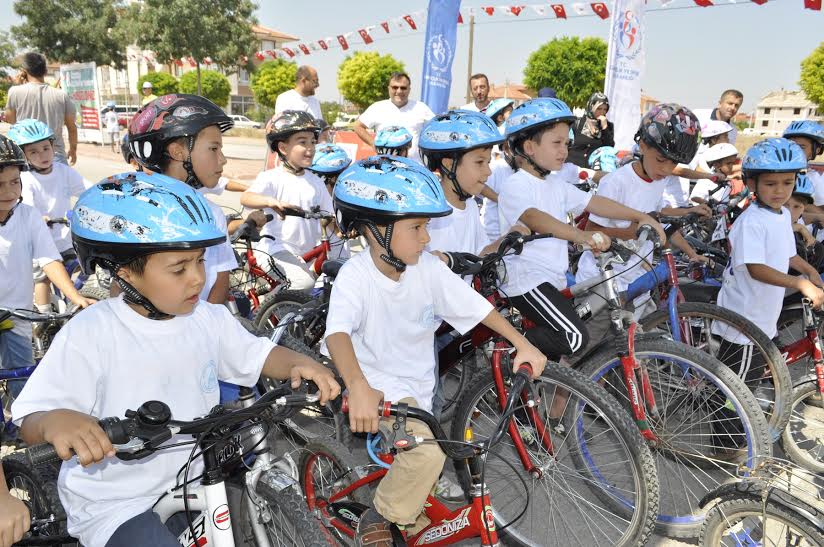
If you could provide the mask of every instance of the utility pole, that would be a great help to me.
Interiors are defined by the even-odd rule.
[[[474,41],[474,30],[475,20],[474,15],[471,15],[469,22],[469,39],[468,56],[466,101],[468,104],[472,99],[472,95],[470,83],[470,78],[472,74],[473,53]]]

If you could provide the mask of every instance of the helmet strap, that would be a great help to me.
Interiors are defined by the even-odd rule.
[[[148,318],[155,320],[162,320],[174,317],[159,310],[144,296],[132,285],[115,273],[114,268],[110,267],[113,277],[117,282],[123,292],[125,301],[130,304],[142,306],[148,313]]]
[[[303,168],[296,168],[289,163],[284,155],[280,151],[276,145],[276,152],[281,161],[283,166],[286,171],[296,175],[300,175],[303,174],[304,170]]]
[[[548,170],[540,166],[530,157],[523,152],[521,147],[516,146],[514,151],[514,155],[523,158],[531,168],[537,172],[540,178],[546,178],[551,172],[551,170]]]
[[[194,142],[194,136],[187,136],[188,157],[183,161],[183,166],[187,174],[186,184],[195,189],[199,189],[203,187],[203,185],[194,172],[191,156]]]
[[[457,195],[459,200],[463,202],[473,197],[472,195],[464,191],[457,180],[457,174],[458,154],[450,157],[453,161],[452,169],[447,168],[441,161],[440,170],[443,176],[452,182],[453,189]]]
[[[365,224],[379,244],[383,247],[386,252],[380,255],[381,259],[388,264],[393,267],[399,272],[403,272],[406,268],[406,264],[393,255],[390,247],[394,226],[394,222],[387,224],[385,234],[385,236],[382,236],[377,226],[372,221],[368,221],[363,224]]]
[[[23,200],[22,196],[20,197],[19,197],[17,202],[9,211],[5,220],[0,221],[0,227],[5,226],[10,219],[13,215],[14,211],[17,207]]]

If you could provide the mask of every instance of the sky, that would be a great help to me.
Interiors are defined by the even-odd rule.
[[[728,88],[739,88],[745,96],[742,112],[751,111],[762,96],[773,90],[799,88],[800,62],[824,40],[824,12],[803,9],[803,0],[771,0],[760,6],[748,0],[714,0],[717,5],[705,8],[695,7],[693,0],[676,0],[663,10],[658,0],[649,0],[647,7],[646,73],[642,81],[643,92],[662,101],[679,102],[695,108],[714,107],[721,92]],[[519,17],[477,15],[474,39],[473,72],[485,72],[493,85],[522,82],[524,66],[530,53],[552,38],[564,36],[596,36],[608,41],[609,21],[594,16],[565,19],[537,18],[532,10],[524,10]],[[261,24],[308,41],[334,36],[427,8],[429,0],[310,0],[304,1],[256,0],[259,7],[256,14]],[[387,36],[378,26],[373,45],[364,45],[356,34],[351,40],[349,53],[336,48],[300,59],[318,70],[320,82],[317,95],[320,100],[340,100],[335,84],[337,67],[351,51],[374,51],[391,54],[402,61],[413,79],[413,98],[419,97],[424,35],[424,29],[414,33],[394,31]],[[463,105],[467,77],[468,25],[459,26],[450,105]],[[0,31],[20,21],[11,11],[12,0],[0,0]],[[463,0],[462,7],[509,5],[507,0]],[[539,0],[525,0],[524,4],[550,4]],[[565,4],[568,13],[572,14],[571,1],[558,0]]]

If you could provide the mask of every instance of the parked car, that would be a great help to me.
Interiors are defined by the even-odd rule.
[[[118,122],[120,126],[126,128],[132,117],[136,114],[140,107],[139,105],[115,105],[114,108],[118,118]],[[106,112],[111,108],[107,106],[100,109],[100,115],[101,123],[104,118]]]
[[[334,129],[345,129],[350,127],[358,119],[359,115],[355,114],[351,114],[339,113],[333,125]]]
[[[258,129],[262,128],[262,124],[251,120],[245,116],[241,115],[231,115],[231,117],[234,122],[235,127],[240,128],[251,128]]]

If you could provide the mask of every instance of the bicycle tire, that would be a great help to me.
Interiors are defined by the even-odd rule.
[[[25,539],[38,540],[48,538],[54,538],[55,542],[75,542],[68,534],[66,526],[66,514],[58,495],[57,482],[57,468],[51,465],[32,467],[26,464],[21,457],[12,454],[2,459],[3,473],[10,493],[22,501],[28,508],[32,519],[47,519],[52,515],[56,518],[54,523],[44,526],[35,534],[30,533]]]
[[[253,315],[252,320],[256,327],[260,331],[269,328],[274,328],[277,324],[281,317],[290,311],[304,306],[313,300],[312,296],[306,292],[294,290],[281,290],[264,298]]]
[[[790,460],[806,469],[819,473],[824,473],[824,410],[822,406],[822,397],[818,390],[817,380],[813,377],[798,384],[793,391],[790,405],[792,413],[788,427],[782,432],[780,444]]]
[[[492,467],[498,459],[487,457],[485,474],[494,514],[501,534],[510,542],[521,545],[571,545],[575,544],[642,545],[648,540],[654,527],[658,501],[658,481],[652,456],[637,428],[616,401],[601,388],[576,371],[550,363],[536,382],[540,389],[542,404],[547,404],[552,398],[547,389],[564,389],[573,394],[576,401],[583,401],[604,417],[604,424],[611,426],[614,433],[609,439],[603,433],[602,440],[612,449],[616,445],[625,451],[635,508],[630,518],[610,513],[609,502],[604,505],[604,499],[613,497],[608,491],[595,492],[591,479],[576,474],[575,466],[563,463],[570,454],[562,454],[562,447],[570,447],[556,432],[555,454],[550,456],[533,434],[528,450],[535,463],[546,467],[541,479],[532,479],[522,466],[516,472],[525,474],[527,483],[543,487],[543,492],[530,492],[531,505],[525,514],[555,528],[574,522],[581,522],[585,529],[558,532],[565,537],[550,537],[553,530],[533,531],[520,521],[510,523],[505,529],[500,528],[516,515],[508,513],[507,502],[511,500],[514,514],[522,507],[523,492],[519,484],[517,493],[504,497],[502,492],[495,493],[498,483]],[[459,402],[452,428],[451,438],[459,440],[484,438],[477,431],[483,424],[482,414],[486,410],[495,415],[488,420],[491,429],[499,418],[497,390],[490,370],[478,376]],[[466,463],[455,461],[459,481],[466,492],[471,480]],[[559,500],[547,502],[548,507],[535,508],[536,493],[546,497],[558,494]],[[502,466],[502,483],[518,484],[512,475],[515,470]],[[520,421],[518,427],[528,436],[537,430],[527,422]],[[509,450],[505,440],[491,450],[500,452]],[[577,500],[584,497],[589,490],[595,495],[586,498],[580,507]],[[580,538],[587,530],[593,534],[589,542]],[[584,510],[576,517],[571,511],[576,507]],[[521,462],[511,450],[512,462]],[[560,491],[566,484],[569,491],[565,494]],[[618,521],[627,527],[619,531]],[[613,465],[618,460],[610,456]],[[599,527],[601,521],[607,530]],[[549,457],[543,459],[541,451]]]
[[[86,284],[79,291],[80,295],[86,298],[91,299],[97,301],[101,301],[106,299],[110,297],[110,291],[101,287]]]
[[[756,396],[767,418],[772,440],[777,441],[790,419],[790,399],[792,395],[792,380],[787,366],[777,346],[760,328],[740,314],[713,304],[690,302],[677,304],[679,319],[695,320],[702,321],[705,325],[707,320],[722,322],[736,329],[749,339],[765,364],[762,368],[772,377],[771,386],[758,380],[747,381],[742,378],[747,386]],[[662,328],[670,333],[669,314],[667,310],[658,310],[640,320],[639,325],[647,332],[657,328]],[[691,328],[690,337],[691,346],[702,350],[723,362],[723,355],[719,356],[717,342],[701,334],[696,338]],[[691,320],[690,325],[695,325]]]
[[[816,547],[824,545],[824,533],[800,513],[785,505],[777,503],[768,496],[764,502],[761,496],[742,494],[732,498],[726,498],[718,503],[708,512],[699,537],[699,545],[709,547],[765,544],[752,537],[750,531],[743,529],[735,533],[730,542],[724,542],[724,535],[729,529],[742,527],[742,519],[752,517],[753,523],[758,523],[765,514],[768,521],[773,520],[795,529],[796,533],[787,538],[788,531],[777,535],[783,540],[772,544],[783,544],[801,547],[807,545]],[[794,503],[806,505],[803,501],[794,498]],[[820,512],[810,507],[812,513],[820,516]],[[807,543],[797,542],[805,536]]]
[[[263,474],[257,483],[255,493],[263,507],[257,507],[258,511],[267,511],[268,515],[261,518],[261,524],[265,527],[270,547],[291,547],[295,546],[314,547],[327,547],[337,545],[322,523],[310,512],[295,484],[279,489],[268,483]],[[242,493],[240,522],[235,535],[237,544],[256,545],[251,521],[252,509],[250,505],[256,503],[245,489]]]
[[[723,396],[736,413],[741,423],[741,436],[746,442],[745,464],[750,468],[761,458],[771,455],[771,441],[766,420],[755,398],[738,376],[727,367],[702,351],[664,339],[653,340],[640,338],[635,340],[635,358],[649,371],[651,381],[665,397],[661,402],[656,399],[659,410],[672,410],[672,415],[663,412],[658,420],[648,417],[649,426],[658,437],[663,446],[653,448],[661,489],[657,527],[660,532],[672,537],[694,537],[698,535],[706,511],[699,505],[705,494],[723,482],[738,478],[739,458],[737,454],[726,459],[714,453],[706,454],[697,450],[703,448],[698,439],[692,442],[683,442],[683,449],[672,442],[688,434],[680,432],[687,420],[692,420],[689,425],[691,430],[709,430],[711,439],[714,434],[710,426],[704,425],[699,411],[704,410],[702,404],[710,403],[712,398]],[[616,397],[624,409],[630,408],[620,361],[612,347],[606,347],[587,359],[579,369],[588,379],[603,384],[609,393]],[[670,374],[669,368],[687,366],[703,381],[690,383],[679,389],[675,381],[680,377]],[[667,409],[673,394],[683,398],[689,403]],[[656,363],[667,358],[671,363],[662,365]],[[673,427],[668,427],[673,416],[677,422]],[[710,417],[721,409],[706,413]],[[618,377],[606,377],[611,373],[617,373]],[[686,503],[686,510],[679,508]]]
[[[466,357],[452,367],[445,374],[441,375],[440,379],[443,383],[444,388],[443,393],[443,404],[439,418],[439,421],[444,424],[450,423],[455,414],[460,398],[467,388],[471,379],[479,370],[483,370],[477,363],[481,349],[477,349],[472,354]],[[482,355],[480,358],[485,359]]]

